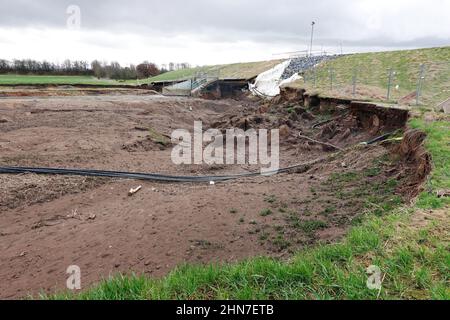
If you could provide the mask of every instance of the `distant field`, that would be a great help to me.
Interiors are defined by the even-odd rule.
[[[46,84],[72,85],[77,84],[104,85],[135,85],[144,84],[156,81],[169,81],[186,79],[194,76],[199,72],[208,72],[216,75],[222,79],[242,79],[251,78],[271,68],[282,61],[280,60],[265,61],[205,66],[172,71],[147,79],[118,81],[114,80],[102,79],[98,80],[97,78],[88,76],[49,76],[27,75],[14,75],[12,74],[0,75],[0,85],[14,85],[19,84],[23,85]]]
[[[404,100],[409,103],[415,103],[415,92],[420,72],[420,65],[425,64],[424,77],[421,101],[421,105],[434,105],[444,100],[450,96],[450,47],[424,49],[354,54],[341,57],[324,63],[316,68],[316,82],[314,86],[314,75],[312,71],[306,73],[306,80],[298,80],[294,86],[303,87],[309,90],[315,90],[319,93],[337,96],[352,97],[352,78],[356,73],[356,98],[368,98],[372,100],[385,100],[387,96],[388,71],[391,67],[395,74],[392,79],[391,94],[391,101],[395,102]],[[332,70],[333,88],[331,91],[330,78],[330,67]]]
[[[42,75],[44,76],[36,75],[21,75],[8,74],[4,75],[0,75],[0,85],[4,85],[27,84],[31,85],[40,84],[53,84],[70,85],[79,84],[102,85],[116,85],[123,84],[125,83],[113,80],[102,79],[98,80],[97,78],[89,76],[52,76]]]

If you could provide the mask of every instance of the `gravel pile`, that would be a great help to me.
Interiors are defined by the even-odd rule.
[[[321,56],[303,57],[297,58],[293,58],[288,66],[284,71],[281,77],[282,80],[289,78],[296,73],[302,72],[311,68],[319,63],[337,58],[340,55],[323,55]]]

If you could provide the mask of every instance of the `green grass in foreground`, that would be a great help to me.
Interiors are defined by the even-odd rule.
[[[201,266],[185,265],[179,267],[161,279],[130,275],[126,276],[118,275],[99,284],[77,295],[66,293],[40,297],[47,299],[261,299],[444,299],[450,299],[449,277],[450,273],[450,255],[448,235],[450,231],[448,200],[439,199],[433,195],[434,188],[449,187],[449,133],[449,123],[443,121],[427,123],[419,119],[413,119],[411,125],[425,130],[429,134],[425,145],[432,155],[435,162],[434,169],[430,180],[428,193],[422,193],[416,206],[409,208],[397,208],[394,212],[378,217],[369,214],[359,226],[354,226],[340,243],[316,246],[297,253],[290,261],[285,262],[265,257],[251,259],[239,263]],[[380,267],[383,281],[381,290],[369,290],[366,285],[367,277],[366,270],[369,265],[376,265]],[[422,219],[425,213],[422,208],[444,208],[426,213],[427,220]]]
[[[415,128],[421,129],[427,133],[427,139],[425,142],[425,147],[432,154],[433,170],[431,175],[429,178],[425,187],[426,190],[419,195],[417,206],[421,208],[441,208],[446,205],[450,205],[450,197],[437,198],[436,191],[443,189],[450,190],[450,121],[440,121],[426,122],[420,119],[414,119],[410,121],[410,125]]]
[[[118,81],[105,79],[98,79],[94,77],[88,76],[58,76],[36,75],[24,75],[6,74],[2,74],[0,77],[0,85],[15,85],[20,84],[24,85],[47,84],[70,85],[78,84],[101,85],[113,85],[124,84]]]
[[[117,276],[98,285],[76,296],[69,294],[60,294],[42,298],[61,299],[255,299],[358,299],[417,298],[450,299],[450,293],[448,285],[449,259],[448,244],[443,243],[442,236],[447,232],[438,221],[430,223],[426,228],[418,229],[408,225],[412,212],[402,211],[383,218],[371,218],[362,225],[351,230],[342,243],[321,246],[298,253],[290,262],[283,262],[268,258],[255,258],[237,264],[200,266],[181,266],[160,280],[139,276]],[[367,277],[366,268],[373,264],[380,267],[384,277],[382,290],[369,290],[366,285]]]

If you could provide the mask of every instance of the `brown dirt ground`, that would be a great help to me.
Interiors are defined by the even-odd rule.
[[[375,145],[370,147],[349,149],[341,157],[315,166],[306,172],[251,178],[215,184],[181,184],[98,178],[35,175],[0,175],[0,298],[15,298],[37,293],[64,290],[67,276],[65,272],[68,266],[75,264],[81,267],[83,287],[119,272],[162,276],[181,263],[231,262],[258,255],[288,258],[293,251],[313,243],[337,241],[366,211],[365,197],[352,195],[369,185],[381,185],[390,179],[398,181],[400,187],[407,182],[410,171],[391,154],[389,145]],[[129,94],[121,95],[58,97],[13,97],[0,99],[0,165],[41,166],[166,173],[181,175],[224,174],[256,170],[255,166],[237,166],[174,165],[170,159],[171,146],[165,140],[172,130],[179,128],[192,129],[194,120],[203,120],[205,130],[210,126],[224,129],[232,126],[276,128],[284,126],[280,153],[281,167],[307,161],[331,153],[319,145],[298,139],[298,133],[346,147],[388,131],[379,122],[376,129],[366,130],[345,108],[326,114],[310,112],[300,106],[284,105],[269,106],[250,101],[218,100],[220,101]],[[362,174],[363,179],[340,180],[337,187],[334,174]],[[337,115],[342,118],[312,129],[311,124]],[[142,184],[142,190],[131,197],[127,195],[129,189]],[[363,173],[377,165],[374,175]]]

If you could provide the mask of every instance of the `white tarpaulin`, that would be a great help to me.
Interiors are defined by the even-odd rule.
[[[303,79],[302,78],[298,73],[296,73],[291,76],[291,77],[284,80],[280,81],[278,88],[279,86],[279,88],[286,84],[293,82],[299,79]]]
[[[255,95],[261,96],[272,97],[280,94],[280,86],[287,83],[294,81],[302,77],[295,73],[292,77],[281,81],[281,76],[282,76],[286,67],[290,64],[290,60],[287,60],[264,72],[258,75],[256,79],[254,84],[249,84],[249,90]]]

